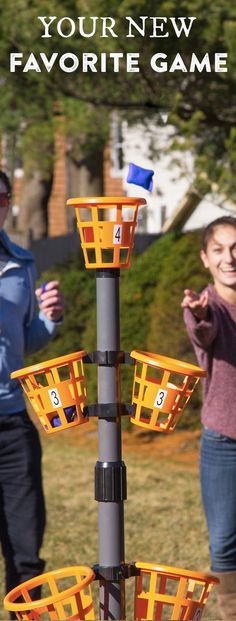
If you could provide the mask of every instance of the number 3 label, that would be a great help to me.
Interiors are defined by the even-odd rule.
[[[166,397],[168,393],[168,391],[163,389],[159,389],[155,399],[153,407],[161,409],[163,408]]]
[[[122,225],[120,224],[116,224],[115,226],[114,224],[113,235],[113,244],[121,244],[122,236]]]
[[[48,389],[49,396],[53,407],[56,408],[61,407],[62,405],[59,394],[57,389],[50,389],[49,391]]]

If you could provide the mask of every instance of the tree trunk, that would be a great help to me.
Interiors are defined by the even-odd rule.
[[[68,159],[68,186],[67,190],[68,198],[92,196],[103,196],[103,151],[97,151],[91,156],[78,161],[74,158],[70,157]],[[74,230],[76,223],[74,210],[68,210],[70,230]],[[88,210],[84,210],[84,218],[86,211]]]
[[[39,170],[35,170],[30,176],[25,175],[21,195],[20,208],[17,225],[18,231],[23,232],[27,230],[31,231],[34,239],[40,239],[47,235],[47,205],[51,187],[51,180],[45,179]]]
[[[202,198],[193,187],[190,187],[188,191],[185,195],[176,209],[166,221],[163,225],[162,230],[163,233],[169,232],[175,230],[181,230],[202,199]]]

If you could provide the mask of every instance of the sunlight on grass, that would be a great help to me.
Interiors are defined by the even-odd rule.
[[[159,456],[158,451],[144,455],[137,445],[136,450],[125,447],[123,457],[127,467],[128,491],[128,498],[125,505],[126,562],[137,560],[165,564],[203,571],[209,571],[208,546],[205,522],[201,506],[198,474],[198,470]],[[47,570],[60,568],[67,565],[85,564],[92,565],[98,561],[97,504],[94,500],[94,468],[97,458],[97,440],[96,433],[92,432],[85,441],[78,431],[61,433],[52,438],[42,437],[44,456],[44,484],[47,506],[47,527],[42,554],[46,561]],[[126,580],[126,595],[127,619],[133,619],[133,595],[134,579]],[[209,621],[217,618],[215,600],[215,595],[211,594],[204,616]],[[4,583],[3,567],[1,562],[1,598],[3,597]],[[6,619],[7,615],[1,605],[0,620]],[[94,587],[94,597],[97,602],[98,583]]]

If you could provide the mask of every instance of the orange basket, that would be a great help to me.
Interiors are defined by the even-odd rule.
[[[86,401],[86,391],[83,364],[83,358],[87,353],[83,350],[18,370],[11,374],[11,378],[19,380],[26,395],[30,402],[46,433],[51,434],[82,424],[88,421],[88,417],[83,415],[83,411]]]
[[[216,577],[206,574],[178,568],[172,568],[168,566],[142,563],[136,561],[135,566],[140,569],[140,575],[136,577],[135,584],[135,609],[134,620],[152,620],[161,621],[167,619],[170,621],[200,621],[206,603],[211,590],[219,581]]]
[[[27,581],[16,587],[7,594],[4,600],[4,608],[9,611],[15,613],[19,621],[46,621],[48,620],[55,621],[68,620],[66,621],[91,620],[95,619],[91,590],[91,583],[94,579],[95,575],[92,569],[86,566],[76,566],[74,567],[68,567],[42,574]],[[37,587],[42,587],[42,591],[46,594],[42,599],[32,601],[31,594],[31,590]]]
[[[135,412],[131,419],[133,423],[139,426],[161,432],[169,432],[173,430],[178,422],[187,403],[194,389],[200,378],[206,376],[206,372],[197,366],[164,356],[147,352],[133,350],[130,355],[135,359],[135,367],[132,400],[132,403],[135,407]]]
[[[76,213],[78,230],[80,235],[81,242],[81,246],[83,250],[86,268],[114,268],[129,267],[139,206],[147,204],[145,198],[125,197],[88,197],[86,198],[75,198],[67,200],[67,205],[74,206]]]

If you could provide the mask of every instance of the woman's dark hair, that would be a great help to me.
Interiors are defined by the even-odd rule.
[[[211,238],[213,234],[215,229],[219,226],[226,225],[232,226],[232,227],[236,228],[236,217],[232,216],[228,215],[230,216],[223,216],[213,221],[207,225],[203,231],[202,235],[202,239],[201,246],[204,251],[206,251],[209,239]]]
[[[7,175],[7,174],[0,170],[0,181],[1,181],[5,184],[8,194],[11,195],[11,184],[9,179]]]

